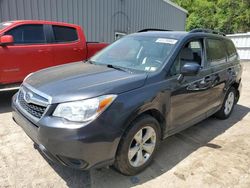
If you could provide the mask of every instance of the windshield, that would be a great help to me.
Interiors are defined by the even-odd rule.
[[[1,30],[11,25],[13,23],[11,22],[3,22],[1,23],[0,24],[0,30]]]
[[[178,40],[166,38],[138,36],[129,36],[121,39],[115,42],[94,56],[90,60],[94,63],[100,65],[110,65],[123,68],[131,69],[148,72],[153,72],[160,68],[163,65],[164,61],[170,54],[177,41]]]

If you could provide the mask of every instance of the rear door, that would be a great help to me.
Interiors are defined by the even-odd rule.
[[[53,57],[52,48],[46,42],[46,37],[44,31],[44,25],[40,24],[29,24],[25,25],[21,25],[14,28],[4,33],[6,35],[12,35],[14,39],[14,44],[8,46],[0,47],[2,72],[1,70],[1,83],[13,83],[20,82],[30,73],[53,65]]]
[[[231,64],[228,60],[227,57],[227,53],[225,44],[223,39],[219,38],[207,38],[206,41],[206,53],[208,65],[213,71],[214,84],[213,85],[212,90],[212,94],[210,98],[213,108],[214,109],[211,109],[211,113],[215,112],[212,110],[218,108],[222,103],[224,98],[226,84],[228,84],[229,77],[229,73],[232,69]]]
[[[212,94],[211,88],[212,84],[211,79],[212,69],[205,67],[204,50],[204,43],[203,39],[198,39],[187,43],[180,52],[171,68],[170,74],[171,74],[170,82],[172,88],[171,88],[170,115],[170,129],[174,131],[182,129],[199,121],[205,118],[207,111],[211,108],[211,104],[209,101],[210,97]],[[182,82],[177,79],[180,75],[180,70],[183,65],[182,63],[183,61],[187,62],[187,61],[199,63],[202,66],[198,74],[194,76],[185,76]]]
[[[74,27],[55,25],[51,25],[52,38],[53,36],[52,43],[54,55],[54,65],[58,65],[73,62],[81,61],[85,59],[86,57],[86,43],[85,43],[81,40],[79,31]]]

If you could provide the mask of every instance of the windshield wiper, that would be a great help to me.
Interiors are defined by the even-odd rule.
[[[89,60],[84,61],[87,63],[91,64],[95,64],[97,62],[87,59]]]
[[[112,68],[117,70],[125,72],[129,72],[128,69],[121,67],[110,64],[100,64],[95,61],[89,60],[88,60],[84,62],[86,62],[86,63],[98,65],[103,65],[109,67],[107,68]]]
[[[128,72],[128,70],[124,68],[110,64],[105,65],[110,68],[111,68],[125,72]]]

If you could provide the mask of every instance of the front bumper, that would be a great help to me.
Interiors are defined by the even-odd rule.
[[[105,122],[102,121],[102,118],[99,118],[88,125],[81,128],[76,129],[72,129],[60,128],[60,125],[64,123],[68,123],[59,118],[49,116],[41,118],[37,124],[35,124],[28,120],[19,110],[13,99],[12,103],[13,113],[13,118],[16,123],[22,127],[25,132],[35,143],[38,147],[40,151],[44,153],[46,157],[55,162],[71,167],[79,169],[88,169],[94,167],[99,167],[111,165],[114,161],[115,155],[122,132],[114,129],[112,126],[105,126]]]

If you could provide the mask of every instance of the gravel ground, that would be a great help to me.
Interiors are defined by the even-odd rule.
[[[11,96],[16,92],[10,92],[0,93],[0,187],[108,187],[157,187],[243,187],[250,188],[250,81],[250,63],[244,63],[243,84],[243,92],[239,102],[232,115],[228,120],[221,121],[214,118],[210,118],[174,136],[167,138],[162,144],[159,153],[151,166],[145,172],[133,177],[126,177],[109,168],[87,171],[80,171],[74,170],[54,164],[46,160],[38,151],[33,148],[33,143],[20,128],[12,121],[10,104]]]

